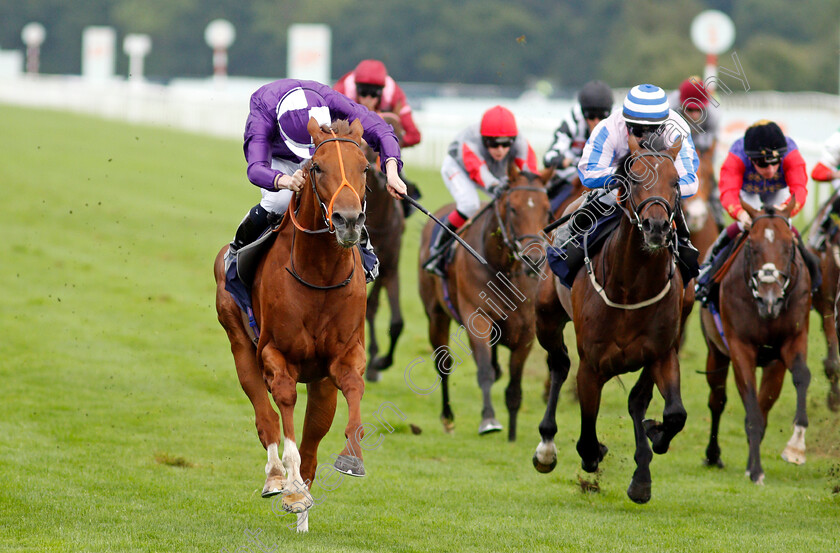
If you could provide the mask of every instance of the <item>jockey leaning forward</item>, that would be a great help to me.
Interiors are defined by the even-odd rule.
[[[455,200],[456,207],[443,221],[451,230],[456,231],[463,226],[468,219],[480,210],[479,189],[492,196],[507,183],[507,167],[512,160],[521,170],[537,173],[536,154],[525,138],[519,135],[515,118],[512,112],[502,106],[496,105],[484,113],[479,124],[473,124],[459,133],[448,148],[448,154],[442,163],[441,174],[445,184]],[[423,268],[440,276],[444,276],[445,253],[455,239],[450,233],[440,232],[431,246],[431,254]]]
[[[670,109],[666,93],[659,87],[649,84],[642,84],[632,88],[624,98],[622,110],[615,111],[595,127],[584,148],[577,170],[584,187],[595,189],[573,205],[579,206],[566,224],[560,228],[554,242],[559,249],[568,250],[574,248],[580,253],[583,236],[597,226],[597,222],[616,212],[617,195],[609,187],[614,184],[618,164],[629,152],[629,136],[634,135],[642,147],[661,152],[681,140],[680,150],[674,162],[679,178],[680,197],[687,198],[696,193],[698,185],[696,172],[699,163],[686,122],[674,111]],[[686,284],[699,270],[697,263],[698,251],[690,244],[689,233],[678,201],[674,215],[679,263]],[[576,255],[565,258],[572,277],[582,267],[583,255]]]
[[[552,211],[558,208],[567,195],[561,192],[569,186],[577,175],[577,167],[587,141],[596,125],[610,115],[614,102],[612,90],[603,81],[590,81],[585,84],[578,93],[578,102],[573,106],[571,111],[555,131],[553,142],[545,154],[543,160],[545,167],[555,167],[555,172],[548,186],[549,197],[552,201]]]
[[[294,193],[299,191],[304,183],[303,165],[314,153],[314,144],[306,126],[312,116],[321,125],[329,125],[333,120],[344,119],[351,121],[358,119],[364,128],[363,137],[380,155],[381,169],[386,173],[388,191],[397,199],[407,191],[398,173],[402,164],[399,144],[392,128],[382,118],[325,85],[314,81],[290,79],[283,79],[264,85],[251,95],[250,112],[246,122],[243,148],[247,164],[247,175],[250,182],[261,189],[262,201],[252,208],[241,222],[225,257],[225,273],[238,250],[257,239],[268,228],[270,213],[281,219]],[[363,230],[360,246],[367,280],[372,280],[378,271],[378,261],[372,253],[366,230]]]
[[[340,78],[334,86],[335,90],[345,95],[353,101],[365,106],[371,111],[382,114],[389,113],[394,114],[399,120],[404,132],[400,140],[400,148],[406,148],[419,144],[421,140],[421,134],[413,120],[412,109],[403,90],[389,74],[383,62],[371,58],[361,61],[355,68]],[[409,196],[417,201],[421,196],[416,184],[410,181],[401,173],[400,176],[406,185]],[[402,204],[405,216],[409,216],[414,210],[409,202],[403,198]]]
[[[734,142],[721,168],[720,179],[721,201],[725,210],[737,221],[723,230],[711,249],[709,255],[697,280],[696,296],[705,306],[708,302],[713,285],[712,278],[728,257],[737,236],[751,227],[751,218],[739,203],[743,201],[758,210],[766,205],[782,211],[791,201],[795,203],[790,215],[795,216],[805,204],[807,196],[807,177],[806,164],[793,140],[784,134],[776,123],[766,120],[760,120],[748,128],[743,137]],[[796,228],[791,225],[799,249],[811,275],[813,289],[818,288],[820,283],[819,260],[805,248]]]

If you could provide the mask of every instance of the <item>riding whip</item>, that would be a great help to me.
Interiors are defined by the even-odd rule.
[[[413,206],[429,217],[451,235],[472,255],[483,265],[488,265],[487,261],[480,255],[455,232],[437,218],[418,202],[406,194],[402,194],[402,198],[408,201]]]

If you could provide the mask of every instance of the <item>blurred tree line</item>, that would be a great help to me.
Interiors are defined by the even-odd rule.
[[[230,75],[278,78],[286,75],[287,29],[293,23],[326,23],[332,28],[332,75],[335,80],[364,58],[381,58],[397,80],[526,86],[542,78],[567,91],[597,77],[618,88],[649,81],[671,89],[690,74],[702,74],[705,58],[691,43],[689,29],[692,18],[705,9],[718,9],[730,15],[736,26],[735,50],[753,89],[838,91],[838,31],[840,0],[726,0],[591,0],[587,2],[531,0],[387,0],[251,0],[35,0],[0,0],[0,49],[22,49],[21,28],[30,21],[42,22],[48,33],[40,55],[42,73],[77,74],[81,72],[81,31],[88,25],[111,25],[118,31],[118,73],[125,75],[128,63],[121,44],[127,33],[148,33],[152,39],[152,50],[145,63],[148,78],[205,77],[212,73],[211,53],[204,41],[204,29],[211,20],[224,17],[234,24],[238,36],[229,52]],[[722,66],[735,68],[728,52],[719,59]]]

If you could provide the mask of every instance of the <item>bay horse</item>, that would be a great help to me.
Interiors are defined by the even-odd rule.
[[[779,396],[787,368],[791,371],[797,397],[793,435],[782,453],[782,459],[799,465],[805,462],[805,430],[808,425],[806,398],[810,377],[807,361],[809,314],[811,303],[810,276],[796,245],[789,218],[795,202],[791,201],[782,212],[769,207],[759,211],[742,201],[742,205],[752,219],[751,227],[732,257],[728,270],[715,276],[720,280],[719,299],[719,330],[709,306],[701,309],[701,325],[708,349],[706,376],[710,391],[708,403],[712,415],[710,438],[706,451],[706,463],[710,466],[722,467],[718,437],[720,419],[726,400],[726,384],[730,359],[732,364],[736,385],[746,410],[745,427],[749,448],[747,474],[755,484],[764,484],[764,474],[760,457],[760,445],[766,430],[769,412]],[[763,367],[760,388],[756,383],[756,366]]]
[[[342,391],[349,408],[345,447],[334,463],[335,470],[353,476],[364,476],[361,444],[364,434],[359,405],[364,392],[365,348],[365,278],[358,249],[364,217],[365,173],[370,169],[360,145],[363,130],[360,121],[338,121],[321,128],[313,117],[307,126],[316,148],[306,170],[296,212],[294,197],[278,230],[279,234],[258,266],[252,287],[253,310],[260,332],[257,346],[249,339],[241,311],[225,288],[223,257],[228,246],[222,247],[213,265],[217,284],[216,303],[219,321],[228,334],[240,384],[254,406],[259,439],[267,451],[266,479],[262,497],[283,493],[283,509],[298,514],[298,531],[308,531],[307,511],[314,502],[308,490],[316,473],[318,445],[333,423],[338,389]],[[302,439],[298,450],[293,416],[299,382],[307,385],[307,402]],[[277,413],[272,409],[267,389],[279,409],[284,437],[282,459],[277,455],[281,437]]]
[[[536,470],[543,473],[551,472],[558,462],[554,437],[557,431],[556,412],[560,390],[569,372],[570,360],[562,332],[569,321],[574,323],[579,362],[577,386],[581,417],[581,428],[577,448],[584,471],[595,472],[609,449],[597,439],[596,426],[603,385],[613,377],[641,369],[640,377],[629,393],[628,406],[634,428],[636,469],[626,494],[636,503],[646,503],[651,498],[651,478],[649,466],[653,456],[647,439],[652,441],[654,453],[665,454],[673,437],[684,427],[686,413],[681,400],[678,350],[680,335],[693,303],[693,289],[684,287],[682,277],[675,265],[675,236],[673,221],[679,200],[679,177],[674,162],[682,144],[680,140],[664,153],[642,149],[633,135],[629,137],[629,152],[619,163],[612,183],[618,193],[617,206],[625,215],[585,269],[578,272],[570,291],[556,277],[540,282],[536,303],[536,334],[540,344],[548,353],[547,361],[551,382],[548,404],[539,428],[541,440],[532,459]],[[662,422],[644,419],[656,384],[665,401]]]
[[[540,231],[548,223],[549,203],[544,184],[550,176],[550,170],[538,175],[521,171],[513,163],[509,165],[508,184],[460,230],[461,237],[488,261],[484,266],[461,247],[456,247],[443,279],[424,270],[434,223],[430,220],[423,230],[420,247],[418,285],[428,322],[429,339],[434,350],[442,397],[441,420],[447,433],[454,429],[454,415],[450,403],[448,376],[461,362],[459,355],[448,347],[450,320],[462,324],[452,338],[464,347],[462,333],[468,333],[469,350],[461,353],[473,356],[478,370],[477,376],[483,399],[479,435],[500,431],[504,427],[496,420],[491,398],[491,385],[502,376],[497,357],[497,346],[502,345],[510,349],[509,382],[504,395],[509,417],[508,440],[516,440],[517,415],[522,401],[521,381],[525,362],[534,341],[533,299],[538,275],[545,258]],[[456,208],[450,203],[436,212],[439,219]]]
[[[820,269],[823,276],[819,291],[813,297],[813,307],[820,315],[822,319],[822,327],[827,349],[826,357],[823,361],[824,371],[829,381],[830,387],[827,399],[828,408],[835,412],[840,411],[840,351],[838,351],[838,337],[835,325],[835,300],[838,293],[838,279],[840,279],[840,232],[836,231],[836,223],[833,223],[835,231],[827,233],[825,247],[821,252],[809,246],[807,248],[820,259]],[[820,210],[815,218],[816,222],[821,220],[825,212],[838,197],[834,194]]]
[[[402,204],[387,192],[385,175],[376,169],[367,172],[367,222],[366,227],[380,263],[378,276],[371,285],[367,298],[366,316],[369,328],[368,365],[365,376],[368,381],[374,382],[379,381],[381,377],[379,373],[392,365],[396,345],[404,326],[399,300],[400,295],[399,264],[403,232],[405,228],[405,220]],[[378,311],[380,295],[383,288],[386,292],[390,311],[389,344],[387,351],[384,356],[379,356],[379,346],[375,331],[375,319]],[[391,113],[380,113],[381,117],[394,128],[397,138],[401,139],[404,132],[397,116]],[[366,157],[373,167],[378,167],[378,156],[372,148],[365,146]]]
[[[685,219],[690,231],[690,240],[699,253],[699,259],[705,259],[707,253],[719,235],[720,230],[712,212],[710,200],[715,183],[714,170],[712,163],[713,151],[710,149],[698,154],[700,161],[697,174],[698,182],[698,192],[690,198],[683,200],[683,206],[685,214]]]

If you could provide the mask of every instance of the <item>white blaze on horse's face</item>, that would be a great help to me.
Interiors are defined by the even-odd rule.
[[[529,198],[527,204],[529,208],[534,208],[535,206],[533,199],[534,198]]]
[[[774,230],[770,228],[766,228],[764,232],[765,238],[771,245],[774,242],[775,236]]]

